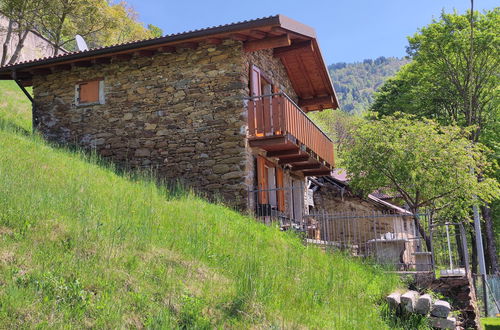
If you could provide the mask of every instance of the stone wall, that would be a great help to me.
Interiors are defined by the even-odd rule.
[[[428,287],[428,289],[441,294],[450,300],[454,309],[460,311],[460,326],[465,329],[471,329],[469,328],[479,329],[480,327],[479,319],[480,315],[477,305],[476,295],[473,283],[470,274],[466,277],[441,277],[433,281]]]
[[[90,67],[77,67],[43,76],[35,76],[33,88],[40,131],[50,141],[96,150],[98,154],[126,168],[152,168],[162,178],[169,180],[179,180],[185,184],[212,197],[219,196],[241,208],[246,207],[248,188],[253,185],[254,175],[253,151],[247,146],[246,133],[247,117],[244,97],[249,95],[249,65],[254,62],[288,93],[295,97],[283,65],[268,51],[255,52],[250,55],[243,52],[240,42],[228,40],[219,45],[200,44],[199,48],[181,50],[168,54],[157,54],[151,57],[135,57],[129,60],[113,59],[112,64],[97,64]],[[97,78],[104,78],[105,103],[89,106],[75,106],[75,85],[79,82]]]

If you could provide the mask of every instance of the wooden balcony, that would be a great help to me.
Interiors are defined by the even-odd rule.
[[[250,97],[248,101],[248,137],[250,146],[263,149],[267,152],[267,156],[279,158],[279,163],[291,165],[293,171],[300,171],[306,176],[313,176],[329,175],[334,165],[334,152],[332,140],[284,93]]]

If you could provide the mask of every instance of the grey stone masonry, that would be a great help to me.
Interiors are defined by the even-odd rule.
[[[401,294],[397,292],[395,292],[386,297],[386,300],[388,304],[391,309],[397,309],[400,304],[401,300]]]
[[[451,310],[451,307],[449,303],[445,301],[441,300],[437,300],[432,306],[431,315],[437,317],[443,318],[447,318]]]
[[[428,294],[424,294],[418,299],[416,304],[415,307],[415,312],[423,315],[427,315],[430,311],[432,303],[432,299],[430,295]]]
[[[135,56],[130,59],[113,59],[111,63],[57,70],[48,75],[33,75],[33,90],[36,107],[36,116],[39,121],[38,129],[46,139],[57,143],[76,146],[95,151],[101,156],[127,169],[152,169],[157,178],[168,181],[179,181],[187,186],[217,199],[221,197],[232,205],[244,210],[248,200],[247,195],[253,176],[253,164],[246,141],[247,111],[244,98],[249,95],[249,67],[254,63],[280,89],[296,100],[296,96],[284,66],[269,50],[256,51],[250,54],[243,52],[241,42],[227,40],[217,45],[201,43],[196,49],[179,49],[171,53],[159,53],[149,57]],[[76,85],[91,80],[103,80],[103,103],[82,105],[76,104]]]
[[[455,318],[450,316],[446,318],[430,317],[430,323],[432,327],[440,329],[455,329],[456,327],[456,320]]]
[[[403,310],[410,313],[414,312],[415,307],[417,300],[419,296],[418,292],[414,291],[409,291],[407,292],[401,296],[401,303]]]

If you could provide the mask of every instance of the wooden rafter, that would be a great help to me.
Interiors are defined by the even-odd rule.
[[[314,52],[313,44],[312,44],[311,40],[295,43],[287,47],[282,47],[274,49],[273,54],[276,57],[281,57],[292,54],[296,53],[309,52]]]
[[[316,98],[306,99],[299,99],[299,101],[298,105],[301,107],[312,107],[326,105],[331,107],[334,103],[333,97],[330,95],[327,96],[315,97]]]
[[[278,163],[281,165],[286,164],[290,164],[294,163],[307,161],[310,159],[309,155],[299,155],[301,156],[288,157],[284,158],[286,157],[280,158],[280,159]]]
[[[311,169],[317,169],[322,167],[322,164],[318,163],[309,163],[307,164],[306,164],[294,166],[292,168],[293,171],[299,171]]]
[[[251,52],[266,49],[289,46],[292,43],[288,34],[281,36],[268,38],[257,40],[248,41],[244,43],[243,48],[245,52]]]

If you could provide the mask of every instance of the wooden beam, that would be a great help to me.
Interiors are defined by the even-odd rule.
[[[248,36],[242,34],[236,33],[230,35],[230,39],[238,41],[244,41],[248,40]]]
[[[266,37],[267,35],[267,33],[257,30],[252,30],[248,32],[250,36],[251,36],[258,39],[262,39]]]
[[[164,46],[157,48],[157,52],[160,53],[174,53],[175,51],[175,47],[167,46]]]
[[[88,67],[92,66],[92,64],[90,60],[86,61],[82,61],[71,63],[72,67]]]
[[[291,43],[290,37],[287,33],[286,35],[275,37],[258,40],[248,41],[244,43],[243,47],[244,51],[249,52],[257,51],[259,50],[273,48],[289,46]]]
[[[306,176],[327,176],[331,175],[331,171],[329,170],[318,170],[314,171],[305,171],[302,173]]]
[[[176,49],[196,49],[198,47],[198,43],[194,42],[185,42],[187,43],[183,43],[175,45]]]
[[[310,157],[308,156],[310,155],[301,155],[297,156],[284,158],[280,158],[279,162],[277,162],[281,165],[285,164],[289,164],[293,163],[300,162],[308,161]]]
[[[222,43],[222,40],[219,38],[209,38],[205,41],[209,44],[213,45],[217,45]]]
[[[113,56],[114,59],[123,60],[130,60],[132,58],[132,54],[130,53],[125,53],[123,54],[118,54]]]
[[[54,68],[57,70],[71,70],[72,66],[69,64],[62,64],[60,65],[56,65]]]
[[[298,105],[301,107],[314,107],[320,105],[332,105],[334,104],[333,97],[330,95],[327,96],[317,97],[309,99],[299,99],[299,101]]]
[[[99,57],[101,58],[96,58],[90,61],[94,64],[107,64],[111,63],[111,57]]]
[[[31,74],[34,75],[44,75],[52,73],[52,72],[53,71],[48,68],[42,68],[38,69],[35,69],[30,71]]]
[[[154,50],[139,50],[135,52],[134,51],[134,55],[140,57],[151,57],[157,52]]]
[[[273,136],[264,138],[249,139],[249,143],[250,147],[260,147],[264,149],[267,147],[268,148],[280,149],[284,149],[288,150],[289,145],[287,145],[288,141],[288,139],[284,136]]]
[[[279,57],[291,54],[292,53],[296,53],[307,52],[311,51],[312,52],[314,51],[313,44],[311,40],[295,43],[287,47],[282,47],[274,49],[273,54],[275,57]]]
[[[301,154],[301,151],[298,149],[294,149],[290,150],[285,150],[273,151],[269,151],[266,153],[266,157],[274,157],[289,156],[293,156],[297,155],[297,156]]]
[[[298,171],[312,169],[317,169],[322,167],[322,164],[316,163],[311,163],[307,164],[294,166],[292,167],[292,171]]]
[[[302,35],[297,33],[295,33],[293,32],[277,26],[271,29],[271,32],[274,33],[281,35],[286,34],[288,34],[295,39],[299,39],[303,40],[307,38]]]

